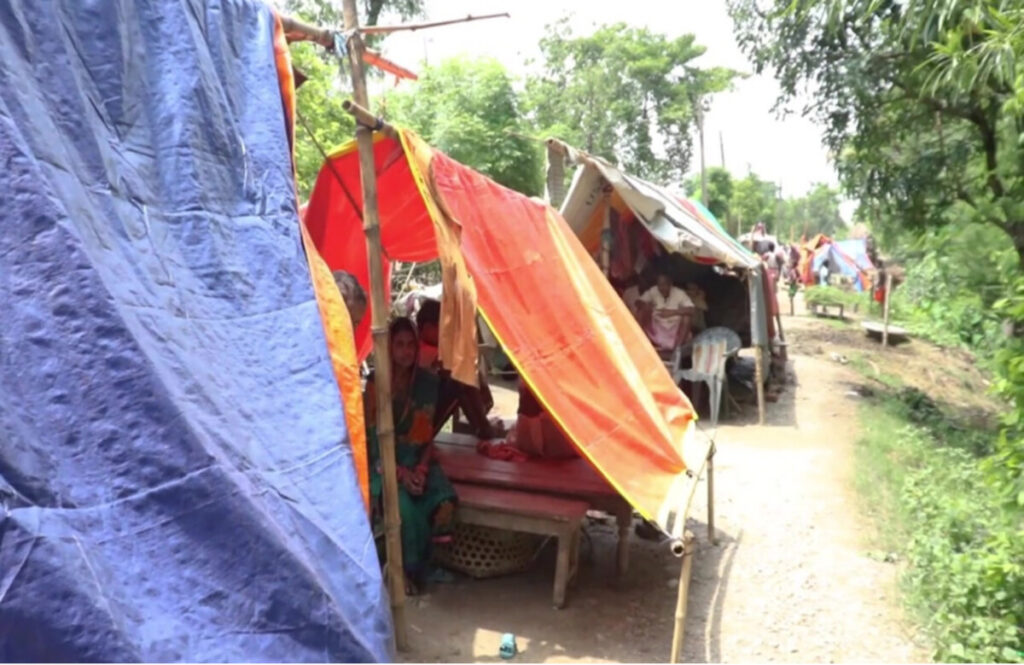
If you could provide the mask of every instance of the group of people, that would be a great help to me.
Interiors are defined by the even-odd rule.
[[[406,591],[413,596],[425,582],[446,582],[451,574],[431,564],[434,546],[452,541],[457,494],[438,462],[433,440],[459,408],[464,413],[473,434],[484,442],[506,435],[501,421],[489,417],[494,401],[485,377],[481,377],[476,387],[455,381],[441,363],[438,351],[440,331],[440,303],[435,300],[424,300],[414,318],[398,317],[389,325],[389,341],[392,409],[403,559]],[[545,411],[525,382],[520,379],[517,420],[504,445],[513,447],[526,457],[565,458],[576,456],[575,448]],[[363,395],[364,417],[368,456],[372,519],[381,520],[382,473],[377,418],[377,394],[375,374],[368,377]],[[343,271],[334,271],[334,277],[355,328],[366,312],[366,295],[354,277]]]

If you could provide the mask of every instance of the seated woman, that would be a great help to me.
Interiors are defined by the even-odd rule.
[[[440,380],[439,396],[434,418],[435,433],[439,431],[452,416],[457,408],[461,407],[472,429],[472,434],[483,440],[488,440],[501,436],[502,432],[499,424],[489,420],[488,415],[494,403],[488,384],[482,374],[478,376],[479,387],[463,384],[451,378],[450,372],[441,367],[438,355],[440,312],[440,303],[435,300],[425,300],[416,315],[417,326],[420,333],[420,349],[419,366],[435,372]]]
[[[507,438],[507,444],[531,457],[549,459],[570,459],[578,456],[576,449],[551,417],[543,408],[526,383],[520,378],[518,387],[519,397],[518,415],[515,427]]]
[[[389,331],[395,447],[399,487],[399,506],[401,518],[401,535],[407,594],[417,594],[417,585],[429,578],[434,581],[443,581],[444,571],[431,571],[430,566],[433,543],[450,542],[453,525],[456,494],[435,458],[433,445],[434,429],[434,412],[438,397],[439,380],[434,374],[418,367],[419,342],[415,326],[410,319],[402,317],[392,322]],[[382,488],[379,442],[377,436],[377,399],[374,376],[368,379],[364,397],[366,429],[369,449],[371,493],[375,499],[380,497]]]

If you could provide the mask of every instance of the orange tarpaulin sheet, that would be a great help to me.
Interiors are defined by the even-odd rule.
[[[460,229],[458,244],[475,287],[479,309],[527,383],[581,452],[636,509],[665,526],[668,511],[680,510],[693,480],[686,475],[687,463],[698,468],[706,451],[693,439],[695,415],[688,401],[675,385],[637,323],[563,219],[549,206],[503,187],[422,143],[413,133],[402,132],[404,143],[380,136],[375,144],[382,245],[386,260],[427,261],[439,256],[430,210],[441,211]],[[304,220],[327,265],[352,272],[365,287],[368,283],[365,237],[359,212],[362,208],[357,154],[352,144],[333,155],[319,176]],[[370,347],[366,322],[357,330],[357,344],[364,349]],[[429,164],[406,155],[406,151],[428,154]]]

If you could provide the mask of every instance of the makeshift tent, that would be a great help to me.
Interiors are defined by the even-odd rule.
[[[636,323],[559,214],[543,203],[503,187],[426,145],[411,132],[402,131],[397,139],[378,133],[374,146],[377,171],[382,247],[389,261],[429,261],[441,256],[446,281],[443,289],[442,322],[463,313],[461,303],[470,299],[473,315],[477,307],[526,382],[585,457],[645,516],[657,520],[666,531],[679,533],[694,481],[688,471],[702,468],[708,444],[696,435],[692,408],[674,383]],[[360,212],[359,164],[353,144],[334,153],[319,175],[304,219],[321,256],[332,269],[346,269],[367,285],[367,258]],[[365,325],[357,332],[357,343],[368,351],[368,332]],[[472,315],[462,321],[476,349]],[[451,271],[466,271],[450,281]]]
[[[699,203],[676,196],[662,187],[626,173],[604,160],[552,139],[549,143],[549,164],[561,162],[577,165],[568,193],[561,206],[562,215],[590,253],[595,254],[601,250],[602,234],[610,239],[615,236],[610,223],[612,209],[624,223],[637,219],[652,237],[668,252],[680,255],[696,263],[721,266],[745,275],[750,315],[749,319],[750,343],[761,350],[765,367],[774,333],[773,315],[777,312],[773,285],[766,283],[767,277],[761,260],[728,234],[709,211]],[[624,269],[631,275],[636,269],[632,259]]]
[[[862,238],[836,241],[823,235],[819,235],[801,247],[801,274],[803,283],[810,285],[817,283],[817,275],[822,265],[827,265],[830,273],[842,275],[849,278],[856,291],[871,290],[871,273],[875,267],[869,256],[867,240]]]
[[[390,623],[375,551],[354,474],[343,412],[300,239],[289,146],[274,54],[275,18],[263,4],[241,0],[109,0],[53,3],[12,0],[0,12],[0,229],[0,622],[0,661],[377,661],[388,658]]]

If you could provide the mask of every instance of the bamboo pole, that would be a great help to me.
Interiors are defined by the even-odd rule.
[[[601,243],[601,268],[606,278],[610,275],[611,231],[611,198],[610,194],[606,194],[604,198],[604,207],[602,224]]]
[[[408,649],[408,640],[405,607],[404,575],[400,533],[401,521],[398,500],[398,488],[391,392],[391,369],[388,334],[388,306],[385,296],[377,196],[377,188],[372,129],[364,124],[357,124],[356,135],[360,166],[363,200],[363,222],[367,245],[371,296],[371,326],[375,357],[375,378],[377,398],[377,430],[382,471],[386,553],[390,596],[396,646],[401,651]],[[353,32],[349,42],[349,52],[355,101],[364,109],[369,105],[363,64],[363,42],[358,32]],[[346,31],[355,31],[358,27],[356,0],[343,0],[343,14]]]
[[[455,24],[495,18],[510,18],[510,14],[506,12],[477,16],[468,15],[463,18],[414,24],[406,24],[390,26],[368,26],[359,28],[359,32],[366,35],[387,34],[402,31],[414,31],[428,28],[445,26]]]
[[[293,17],[281,15],[281,21],[285,36],[287,42],[302,41],[311,41],[320,45],[328,49],[333,49],[334,43],[334,33],[329,29],[310,25],[299,20]]]
[[[714,456],[716,452],[716,447],[713,440],[708,450],[707,461],[707,503],[708,525],[708,539],[711,545],[716,545],[717,543],[715,528],[714,507]]]
[[[888,271],[886,275],[885,286],[884,309],[883,331],[882,344],[884,348],[888,345],[889,318],[890,316],[890,299],[892,284],[892,276]]]
[[[684,549],[682,557],[675,615],[675,622],[672,641],[670,663],[679,663],[682,655],[682,651],[689,586],[692,568],[694,549],[694,535],[687,529],[684,538]]]
[[[763,426],[765,419],[765,405],[764,382],[764,375],[765,371],[764,364],[765,347],[762,345],[755,345],[755,369],[759,422]]]
[[[701,193],[702,203],[706,209],[708,205],[707,178],[705,163],[704,126],[704,113],[702,100],[698,99],[697,114],[697,124],[699,139],[700,160],[701,180]]]
[[[379,131],[389,137],[396,140],[399,138],[397,130],[391,125],[378,116],[373,115],[366,107],[369,102],[361,102],[350,100],[345,100],[342,104],[342,108],[353,116],[358,124],[373,131]]]

